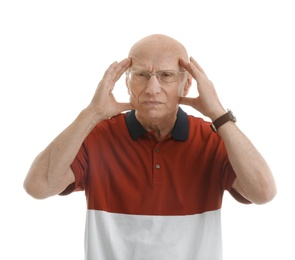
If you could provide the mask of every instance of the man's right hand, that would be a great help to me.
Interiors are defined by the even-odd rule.
[[[133,109],[132,103],[121,103],[117,102],[112,92],[116,83],[125,71],[130,67],[132,62],[131,59],[126,58],[120,62],[115,62],[109,66],[104,75],[97,88],[94,96],[91,102],[87,108],[94,109],[96,113],[99,118],[99,121],[109,118],[127,110]]]

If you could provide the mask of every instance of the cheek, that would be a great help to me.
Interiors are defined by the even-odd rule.
[[[178,96],[181,96],[179,97],[183,96],[184,92],[183,87],[180,87],[178,92]]]
[[[138,100],[140,96],[140,91],[139,93],[138,89],[132,88],[133,87],[129,88],[128,87],[128,92],[130,97],[130,101],[133,102],[138,102]]]

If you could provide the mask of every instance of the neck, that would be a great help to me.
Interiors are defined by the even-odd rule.
[[[171,113],[166,115],[162,117],[152,117],[148,118],[140,113],[139,111],[136,111],[136,117],[138,121],[139,121],[146,131],[151,132],[153,132],[158,140],[159,141],[161,140],[169,134],[172,130],[175,124],[177,116],[177,111],[179,110],[176,110]]]

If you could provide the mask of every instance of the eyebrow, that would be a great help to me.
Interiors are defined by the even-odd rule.
[[[145,71],[152,72],[150,70],[146,69],[139,68],[135,67],[134,68],[130,67],[131,71]],[[161,71],[179,71],[179,69],[159,69],[161,70],[156,70],[156,72]]]

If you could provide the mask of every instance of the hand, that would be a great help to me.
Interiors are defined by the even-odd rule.
[[[194,108],[200,112],[205,116],[209,117],[213,121],[225,113],[225,111],[222,106],[220,102],[216,92],[213,84],[208,78],[203,70],[197,62],[191,57],[190,62],[186,62],[182,57],[179,62],[181,66],[187,70],[197,82],[197,87],[199,95],[198,97],[194,98],[185,97],[181,97],[179,103],[181,104],[188,105]]]
[[[127,110],[133,109],[132,103],[120,103],[116,101],[114,96],[112,92],[114,88],[115,84],[126,70],[130,67],[132,62],[131,59],[125,59],[120,62],[115,62],[109,66],[104,75],[97,88],[94,96],[89,106],[94,109],[101,120],[107,119],[120,113]]]

